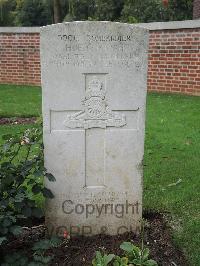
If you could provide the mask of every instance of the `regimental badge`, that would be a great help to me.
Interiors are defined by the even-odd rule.
[[[92,128],[96,128],[117,127],[123,127],[126,123],[126,118],[124,114],[121,114],[115,111],[111,111],[106,101],[106,92],[101,81],[95,77],[89,82],[86,92],[85,99],[83,100],[83,104],[84,110],[68,116],[64,122],[65,126],[69,128],[83,128],[87,129]]]

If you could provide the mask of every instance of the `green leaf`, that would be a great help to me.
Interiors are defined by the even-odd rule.
[[[151,259],[147,261],[144,263],[144,266],[158,266],[157,262]]]
[[[109,262],[110,263],[115,256],[114,254],[110,254],[108,255],[104,255],[105,266],[106,264],[107,266]]]
[[[46,264],[50,263],[53,258],[53,256],[46,256],[42,257],[42,258],[41,262],[45,264]]]
[[[140,248],[136,247],[138,246],[133,245],[132,248],[132,252],[136,258],[140,258],[141,252]]]
[[[5,237],[0,237],[0,245],[5,241],[8,239]]]
[[[22,227],[20,226],[15,225],[11,227],[10,226],[9,230],[12,234],[13,232],[13,235],[16,235],[14,236],[19,235],[22,233]]]
[[[3,220],[2,225],[3,227],[7,227],[11,225],[12,223],[12,221],[9,217],[5,217]]]
[[[15,202],[14,205],[16,209],[22,209],[24,206],[24,202]]]
[[[2,227],[1,225],[0,229],[0,233],[3,235],[7,234],[8,232],[8,228],[6,227]]]
[[[0,201],[0,205],[2,208],[6,208],[9,204],[9,200],[8,199],[4,199]]]
[[[14,199],[16,203],[17,202],[22,202],[24,200],[25,196],[23,193],[20,193],[16,195]]]
[[[120,259],[122,260],[121,261],[123,265],[128,265],[128,258],[124,257]]]
[[[17,260],[18,264],[18,265],[22,266],[26,266],[28,262],[28,258],[24,256],[20,258],[18,262]]]
[[[132,252],[133,248],[133,244],[129,242],[123,242],[120,246],[121,249],[127,252]]]
[[[27,185],[30,185],[35,184],[35,179],[29,179],[27,183]]]
[[[62,240],[56,236],[52,236],[54,237],[51,237],[50,242],[53,248],[54,247],[58,247],[62,242]]]
[[[48,180],[53,182],[56,181],[55,177],[50,173],[46,173],[45,175],[48,179]]]
[[[96,253],[97,262],[100,262],[102,258],[102,256],[100,252],[98,250]]]
[[[150,249],[146,248],[143,250],[143,254],[142,259],[145,260],[149,257],[149,250]]]
[[[44,197],[46,198],[50,198],[50,199],[54,198],[54,196],[52,192],[50,192],[52,191],[47,188],[45,186],[42,191]]]
[[[35,194],[37,194],[41,192],[42,190],[42,189],[41,185],[37,184],[35,184],[32,188],[32,192]]]
[[[43,176],[43,171],[39,170],[37,170],[33,172],[34,177],[39,177]]]
[[[34,254],[36,255],[33,256],[35,261],[38,262],[42,262],[43,256],[41,255]]]
[[[11,185],[15,180],[15,176],[14,176],[11,174],[13,173],[9,174],[5,177],[7,178],[2,180],[2,184],[3,184],[9,187],[9,185]]]
[[[137,259],[134,259],[130,262],[132,263],[136,266],[142,266],[140,265],[144,266],[141,261],[142,260],[135,258]]]
[[[24,219],[25,217],[25,216],[21,214],[17,214],[19,215],[16,215],[16,218],[20,219]]]
[[[115,256],[115,259],[113,263],[113,266],[120,266],[121,258],[119,256]]]

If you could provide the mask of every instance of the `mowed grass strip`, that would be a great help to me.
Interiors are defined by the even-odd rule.
[[[40,87],[30,86],[8,85],[2,85],[1,83],[0,88],[0,117],[37,117],[41,115],[41,89]]]
[[[200,97],[177,95],[150,94],[147,100],[146,138],[145,147],[144,170],[144,205],[145,209],[154,209],[164,212],[169,212],[172,217],[171,223],[174,229],[174,238],[177,245],[183,249],[191,265],[200,265],[200,203],[199,205],[200,197]]]
[[[175,242],[179,247],[183,249],[189,261],[191,266],[200,265],[200,206],[199,202],[200,198],[200,97],[196,97],[183,95],[165,94],[161,94],[149,93],[147,99],[146,137],[145,142],[144,171],[144,208],[157,210],[163,212],[167,212],[171,215]],[[0,94],[4,91],[3,96],[5,101],[1,98],[0,115],[7,113],[11,116],[33,116],[38,116],[41,112],[41,89],[37,87],[0,85]],[[36,126],[34,125],[10,125],[8,126],[0,126],[0,139],[2,134],[15,133]],[[9,109],[6,102],[9,96],[13,99],[13,95],[17,95],[14,101],[10,101]],[[29,105],[22,97],[24,91],[25,98],[29,100]]]

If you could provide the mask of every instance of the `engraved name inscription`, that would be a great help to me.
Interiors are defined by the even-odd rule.
[[[144,66],[145,54],[143,52],[145,45],[143,38],[138,38],[130,34],[124,34],[120,33],[116,34],[100,34],[91,32],[90,34],[81,35],[72,33],[64,32],[56,35],[59,45],[55,47],[55,53],[50,60],[50,64],[54,64],[60,68],[64,66],[72,66],[76,68],[81,68],[94,67],[100,64],[107,68],[112,68],[113,66],[120,67],[124,69],[129,69],[134,67],[137,72],[142,70]]]
[[[88,35],[90,34],[86,35],[87,39],[90,41],[118,41],[122,42],[127,41],[131,41],[131,36],[127,35],[128,36],[116,35],[117,36],[109,35],[105,35],[107,36],[101,35]],[[69,34],[70,35],[65,34],[61,35],[60,33],[58,36],[61,40],[70,41],[77,41],[79,40],[78,36],[73,35]]]

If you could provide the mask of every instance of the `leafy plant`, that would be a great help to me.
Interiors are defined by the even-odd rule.
[[[32,250],[34,252],[32,257],[31,259],[29,254],[29,256],[24,252],[19,252],[11,254],[6,255],[4,261],[5,262],[0,265],[5,266],[14,266],[12,265],[21,266],[42,266],[47,265],[51,262],[54,257],[47,254],[48,250],[54,248],[58,247],[62,242],[62,240],[57,237],[53,237],[50,239],[44,239],[37,242],[33,245]]]
[[[41,265],[46,265],[51,262],[54,257],[54,256],[47,255],[46,253],[49,249],[58,247],[62,242],[58,237],[52,237],[51,239],[47,239],[41,240],[40,241],[35,243],[32,249],[34,251],[33,258],[33,262],[29,263],[28,266]]]
[[[102,255],[101,252],[97,251],[96,254],[95,258],[92,261],[92,265],[95,266],[106,266],[112,261],[115,256],[116,255],[112,254],[106,255],[107,254]]]
[[[149,249],[147,248],[140,249],[140,248],[136,246],[129,242],[123,242],[120,246],[121,249],[125,251],[125,255],[127,256],[128,260],[128,262],[134,265],[141,266],[157,266],[157,262],[153,260],[149,259],[148,260],[149,254]]]
[[[26,219],[26,224],[31,221],[31,217],[37,217],[39,218],[43,216],[43,212],[41,207],[37,206],[35,199],[40,197],[51,198],[53,197],[52,192],[44,186],[43,181],[45,175],[50,181],[55,181],[55,178],[49,173],[47,173],[44,167],[43,156],[42,134],[40,129],[35,128],[26,130],[23,134],[19,134],[14,136],[10,135],[4,136],[5,143],[0,148],[0,248],[12,235],[16,236],[22,233],[22,228],[20,224],[24,223],[22,221]]]
[[[103,255],[98,251],[96,253],[96,257],[93,259],[92,264],[94,266],[102,266],[107,265],[114,259],[112,266],[129,266],[127,265],[135,266],[158,266],[157,262],[151,259],[149,259],[149,249],[144,247],[145,220],[141,220],[141,249],[138,247],[129,242],[123,242],[120,246],[120,247],[124,252],[125,250],[125,256],[123,257],[116,256],[112,254],[106,255],[107,254]]]
[[[121,258],[118,256],[116,256],[114,262],[113,261],[113,266],[128,266],[128,258],[127,257],[123,257]]]

